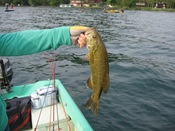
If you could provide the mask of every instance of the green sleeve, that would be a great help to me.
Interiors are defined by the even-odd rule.
[[[0,56],[12,56],[27,55],[43,51],[51,49],[57,49],[59,46],[64,45],[70,45],[72,44],[70,36],[70,27],[68,26],[64,27],[60,27],[51,29],[37,30],[29,30],[11,33],[4,34],[0,34]]]
[[[8,122],[8,118],[6,112],[6,104],[1,95],[0,93],[0,118],[1,116],[0,121],[0,131],[4,131],[6,127]]]

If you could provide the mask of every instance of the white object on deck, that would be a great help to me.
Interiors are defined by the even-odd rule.
[[[36,89],[36,92],[33,92],[31,95],[32,107],[35,109],[41,108],[42,106],[44,107],[57,103],[57,92],[56,88],[55,88],[51,85],[49,86],[47,86]]]
[[[51,129],[51,131],[53,131],[53,126],[54,128],[54,131],[57,131],[58,129],[58,124],[60,129],[61,127],[61,131],[69,131],[69,127],[68,125],[69,122],[69,124],[71,128],[72,129],[70,130],[75,129],[71,120],[68,115],[64,113],[64,108],[63,110],[62,104],[58,103],[57,104],[43,108],[42,111],[39,121],[36,131],[49,131],[47,130]],[[36,122],[37,124],[38,119],[41,109],[35,110],[36,109],[32,109],[31,114],[32,112],[32,123],[33,129],[32,129],[33,131],[36,126]],[[51,124],[50,121],[50,116],[52,116],[51,119]],[[50,115],[50,113],[52,110],[52,115]],[[53,113],[53,107],[54,109],[54,116]],[[54,117],[54,122],[53,119],[53,115]],[[57,116],[58,114],[58,118]],[[58,120],[59,118],[59,122]],[[67,120],[68,122],[67,124]],[[54,123],[54,126],[53,125]]]

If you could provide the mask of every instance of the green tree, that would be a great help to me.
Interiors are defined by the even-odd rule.
[[[136,3],[136,0],[123,0],[121,4],[123,7],[131,7],[129,8],[134,7],[135,7]]]
[[[152,9],[155,3],[155,0],[145,0],[146,4],[148,7],[152,7]]]
[[[60,4],[61,2],[62,4],[62,0],[50,0],[49,4],[52,6],[56,6]]]
[[[167,7],[170,8],[175,8],[175,0],[166,0]]]
[[[116,3],[116,0],[111,0],[111,4],[114,5],[116,5],[117,1]]]
[[[42,4],[41,0],[28,0],[28,3],[32,6],[38,6],[42,5]]]
[[[120,6],[122,5],[122,1],[124,0],[117,0],[116,3],[119,7]]]

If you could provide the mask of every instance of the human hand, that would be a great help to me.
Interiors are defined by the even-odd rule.
[[[85,46],[86,44],[86,38],[84,34],[86,30],[87,31],[89,28],[85,26],[71,26],[70,29],[70,34],[73,46],[74,45],[76,45],[81,48]]]

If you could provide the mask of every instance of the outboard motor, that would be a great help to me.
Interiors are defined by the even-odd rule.
[[[8,93],[9,91],[10,93],[10,89],[12,85],[11,86],[10,82],[12,79],[13,73],[9,59],[5,58],[1,59],[0,60],[0,85],[1,83],[0,88],[2,89],[6,89]]]

